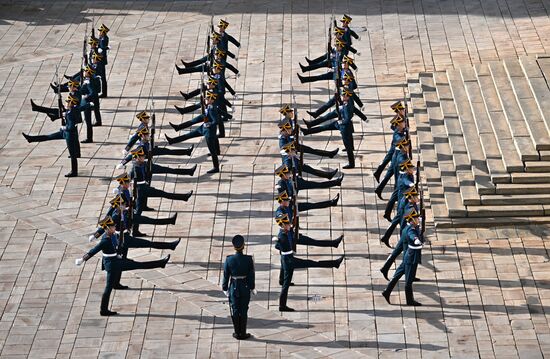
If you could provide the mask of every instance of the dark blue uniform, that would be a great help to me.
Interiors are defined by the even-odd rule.
[[[250,292],[255,289],[255,276],[254,265],[252,256],[242,254],[241,252],[237,252],[233,255],[227,256],[224,265],[224,272],[222,285],[222,289],[229,292],[229,302],[232,314],[243,317],[247,316],[248,307],[250,299]]]

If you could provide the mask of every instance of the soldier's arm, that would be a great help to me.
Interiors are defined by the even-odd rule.
[[[227,257],[224,263],[224,269],[222,285],[222,289],[223,291],[227,291],[229,287],[229,279],[230,275],[228,263],[228,257]]]
[[[130,151],[130,149],[134,146],[137,141],[139,137],[140,136],[136,133],[134,133],[129,139],[129,140],[125,148],[125,151]]]
[[[358,95],[354,92],[352,96],[353,99],[357,104],[361,109],[364,105],[362,101],[361,101]]]
[[[357,33],[353,30],[350,27],[349,29],[350,35],[356,39],[359,39],[359,37]]]
[[[250,265],[249,272],[247,276],[247,281],[250,290],[254,290],[255,288],[255,276],[254,261],[252,256],[250,256]]]
[[[227,56],[233,59],[237,58],[236,57],[235,54],[234,55],[231,51],[227,50],[226,52]]]
[[[227,69],[231,71],[235,74],[238,74],[239,73],[238,69],[237,69],[231,64],[227,62],[226,61],[226,65],[225,65]]]
[[[236,93],[232,87],[226,82],[225,83],[225,89],[230,93],[231,93],[232,96],[235,96],[236,94]]]
[[[90,251],[83,255],[83,257],[81,258],[76,259],[75,262],[76,265],[79,265],[86,261],[102,250],[103,246],[103,241],[102,241],[99,243],[93,248]]]
[[[226,33],[227,38],[229,42],[233,43],[235,46],[240,47],[241,45],[234,37]]]

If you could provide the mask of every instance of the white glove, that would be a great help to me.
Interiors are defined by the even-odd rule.
[[[99,48],[98,48],[97,52],[100,54],[103,53],[103,49]]]
[[[95,104],[92,102],[89,103],[91,107],[94,107]]]
[[[96,238],[93,234],[88,237],[89,242],[91,242],[95,240]]]
[[[257,291],[258,290],[254,289],[251,291],[253,295],[257,295]]]
[[[128,155],[128,151],[124,149],[123,151],[122,149],[122,153],[123,157],[126,157]]]
[[[107,49],[110,50],[112,48],[109,46],[107,46]]]
[[[272,236],[272,241],[276,241],[274,242],[278,241],[278,237],[274,236],[273,238]]]
[[[79,266],[85,261],[81,258],[79,258],[75,260],[75,264],[78,266]]]
[[[65,131],[66,130],[66,126],[61,126],[60,129],[61,131]]]
[[[118,163],[120,164],[117,164],[116,169],[122,169],[126,166],[122,163]]]
[[[415,238],[414,243],[416,245],[420,245],[423,243],[417,238]]]
[[[228,291],[223,291],[224,294],[227,298],[229,295]]]

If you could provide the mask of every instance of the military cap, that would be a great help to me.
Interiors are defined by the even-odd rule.
[[[416,218],[420,217],[420,215],[414,208],[404,214],[404,218],[407,222],[411,222],[414,218]]]
[[[217,48],[215,52],[215,55],[220,57],[224,57],[226,54],[226,52],[222,50]]]
[[[297,150],[296,149],[296,145],[295,147],[294,141],[292,141],[285,144],[281,147],[281,149],[288,153],[289,152]]]
[[[105,34],[109,32],[111,30],[108,27],[103,24],[101,24],[101,25],[98,29],[98,30],[100,33],[104,33]]]
[[[78,103],[78,99],[70,94],[69,94],[67,98],[66,102],[73,105],[77,105]]]
[[[80,82],[74,79],[70,79],[68,82],[68,87],[78,87],[80,86]]]
[[[232,244],[235,249],[236,250],[240,251],[241,250],[244,248],[245,242],[244,237],[240,235],[235,235],[232,239]]]
[[[125,172],[115,177],[115,179],[119,184],[126,183],[130,181],[129,175]]]
[[[408,199],[412,197],[418,196],[420,194],[417,191],[415,186],[413,186],[403,193],[404,197]]]
[[[398,112],[400,110],[406,109],[401,101],[398,101],[391,105],[392,110],[395,110],[393,111]]]
[[[151,119],[150,118],[149,114],[145,111],[140,111],[136,116],[136,118],[142,122],[145,120]]]
[[[99,40],[93,35],[89,37],[88,44],[91,46],[98,46],[99,44]]]
[[[291,107],[287,104],[283,105],[280,109],[279,112],[284,115],[291,112],[292,111]]]
[[[221,40],[221,34],[215,31],[213,31],[211,36],[213,40]]]
[[[353,74],[346,72],[344,75],[344,80],[345,80],[350,82],[354,80],[354,78]]]
[[[288,194],[286,190],[279,193],[275,196],[275,201],[276,199],[278,203],[283,203],[281,202],[286,201],[290,200],[290,196],[289,198]]]
[[[145,154],[144,150],[142,146],[140,146],[130,152],[133,158],[137,158],[139,156],[144,156]]]
[[[412,163],[410,159],[406,159],[406,160],[401,163],[400,163],[399,167],[401,171],[405,171],[411,168],[413,168],[415,167]]]
[[[391,125],[394,126],[404,121],[403,117],[398,114],[394,116],[390,122]]]
[[[409,144],[409,140],[406,138],[404,138],[396,144],[396,147],[400,149],[405,149]]]
[[[225,29],[229,26],[229,22],[225,21],[227,20],[221,19],[220,19],[218,23],[218,27],[221,28]]]
[[[278,225],[282,227],[282,225],[290,223],[290,221],[287,213],[279,213],[275,218],[275,220]]]
[[[337,46],[342,48],[345,47],[346,42],[340,39],[336,39],[335,42]]]
[[[101,61],[103,59],[103,55],[100,54],[96,52],[94,52],[92,56],[92,59],[97,61]]]
[[[96,72],[95,69],[93,69],[90,65],[86,65],[86,68],[85,66],[84,71],[89,73],[93,75]]]
[[[278,122],[278,127],[282,130],[288,130],[292,129],[292,124],[288,118],[284,118]]]
[[[354,59],[346,55],[344,55],[343,58],[343,62],[349,64],[349,65],[353,65],[354,63]]]
[[[288,173],[289,171],[288,165],[284,164],[275,169],[275,174],[280,177],[282,177],[282,175]]]
[[[213,68],[214,66],[214,69],[220,70],[224,68],[224,65],[221,63],[217,61],[214,61]]]
[[[136,134],[141,137],[142,137],[146,135],[149,135],[149,130],[147,126],[141,126],[137,128]]]
[[[346,30],[340,27],[336,26],[334,28],[334,33],[340,35],[344,35],[345,31]]]
[[[348,88],[344,87],[342,90],[342,95],[348,96],[349,97],[353,96],[353,90],[352,90]]]
[[[216,100],[218,96],[215,92],[209,91],[207,91],[206,94],[206,98],[209,99]]]
[[[124,202],[123,197],[119,194],[118,194],[109,202],[113,208],[118,207],[120,207],[123,202]]]
[[[351,23],[352,19],[349,15],[344,14],[341,20],[340,21],[344,23],[348,23],[347,24]]]
[[[219,81],[219,80],[213,77],[209,76],[207,81],[209,85],[210,84],[217,85]]]
[[[111,216],[106,216],[98,223],[100,227],[105,229],[106,228],[110,226],[114,226],[115,224]]]

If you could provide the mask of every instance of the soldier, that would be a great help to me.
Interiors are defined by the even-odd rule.
[[[217,125],[219,120],[219,116],[216,108],[213,104],[217,97],[215,93],[209,91],[206,95],[207,99],[207,107],[204,114],[199,115],[192,120],[181,125],[189,126],[196,123],[202,122],[201,126],[184,135],[179,136],[172,138],[166,135],[165,136],[169,144],[172,144],[188,140],[189,139],[203,135],[206,141],[213,163],[213,168],[206,172],[210,174],[219,172],[219,163],[218,156],[220,153],[219,143],[217,138],[216,131]]]
[[[190,156],[194,147],[193,145],[187,148],[178,149],[174,149],[156,146],[151,150],[150,132],[147,126],[139,126],[137,130],[128,143],[133,142],[133,137],[135,136],[140,140],[136,142],[138,147],[143,147],[144,151],[152,156],[169,155],[182,156],[180,155]],[[131,146],[127,151],[128,144],[123,152],[123,156],[128,156]],[[191,175],[194,173],[194,169],[191,173]],[[125,162],[129,162],[130,158]]]
[[[98,93],[100,89],[100,81],[99,77],[95,75],[95,71],[92,67],[88,66],[85,69],[84,74],[85,78],[82,89],[82,101],[81,105],[84,109],[84,115],[87,131],[87,138],[80,143],[93,143],[93,126],[101,126],[102,122],[100,108]],[[96,122],[93,125],[91,118],[92,106],[93,108]],[[84,106],[88,104],[89,106]]]
[[[339,113],[338,120],[327,125],[323,125],[312,128],[301,128],[302,134],[307,135],[326,131],[339,130],[345,147],[349,163],[342,167],[345,169],[351,169],[355,167],[354,147],[353,140],[353,126],[352,122],[353,112],[348,105],[348,101],[350,100],[349,92],[344,92],[342,99],[343,104],[337,110]]]
[[[119,237],[116,233],[116,227],[114,221],[109,216],[100,221],[100,225],[105,229],[105,233],[102,237],[99,243],[82,257],[75,260],[75,264],[79,266],[102,250],[103,259],[102,264],[107,273],[105,289],[102,296],[100,310],[100,316],[109,316],[116,315],[119,313],[108,310],[110,295],[114,285],[123,271],[139,269],[143,269],[164,268],[171,257],[169,255],[160,260],[144,262],[137,262],[130,259],[124,258],[118,253],[121,245]]]
[[[356,85],[352,74],[345,73],[344,80],[343,84],[345,89],[346,87],[350,93],[351,92],[354,105],[355,103],[361,108],[363,108],[363,104],[356,92],[352,91],[356,88]],[[338,98],[342,96],[342,93],[335,92],[331,99],[324,104],[315,111],[306,111],[311,117],[316,118],[332,107],[336,105]],[[353,111],[357,114],[357,112]]]
[[[286,191],[290,197],[295,196],[299,190],[306,189],[310,189],[329,188],[337,186],[341,186],[344,176],[342,173],[338,178],[331,180],[323,182],[318,182],[306,180],[296,175],[296,182],[295,184],[290,171],[287,165],[284,164],[275,169],[275,174],[280,177],[277,183],[276,187],[279,192]]]
[[[331,106],[337,105],[339,99],[345,96],[349,99],[346,104],[348,112],[359,116],[363,121],[367,121],[367,117],[363,114],[359,108],[355,107],[355,102],[358,97],[356,93],[350,88],[342,87],[340,93],[342,94],[335,93],[334,97],[334,103],[331,99],[327,104],[331,104]],[[339,111],[337,107],[334,110],[322,116],[318,116],[316,119],[309,121],[303,120],[307,127],[307,129],[321,124],[332,119],[338,118]],[[318,109],[324,112],[326,107],[325,105]],[[316,115],[317,111],[312,114]]]
[[[420,213],[418,193],[414,187],[404,193],[403,197],[400,201],[398,212],[394,219],[395,223],[400,223],[400,239],[383,266],[380,270],[386,280],[389,280],[388,275],[389,270],[397,258],[404,248],[404,237],[402,235],[403,231],[406,227],[405,213],[409,213],[413,211]],[[393,229],[390,227],[385,235],[391,230],[393,233]],[[388,241],[391,233],[387,237]],[[392,226],[394,223],[392,220]]]
[[[96,70],[96,74],[100,81],[100,85],[98,89],[97,90],[99,99],[100,98],[104,98],[103,92],[102,92],[105,87],[106,89],[106,81],[107,83],[106,76],[106,69],[104,61],[104,56],[99,53],[95,52],[92,56],[92,67]]]
[[[136,206],[134,212],[134,216],[141,216],[142,211],[145,209],[148,197],[160,197],[175,200],[179,200],[188,201],[193,192],[193,191],[183,194],[170,193],[151,187],[148,179],[146,166],[145,165],[145,154],[142,147],[131,151],[133,159],[133,165],[131,173],[131,179],[135,180],[137,187],[137,191]],[[134,229],[131,233],[135,236],[143,236],[146,234],[139,232],[139,228],[136,228],[134,222]]]
[[[296,151],[296,147],[294,142],[288,142],[280,148],[280,152],[282,159],[282,163],[287,165],[292,171],[298,171],[297,174],[301,170],[306,173],[319,177],[329,179],[333,178],[337,174],[338,170],[336,169],[326,171],[324,170],[316,169],[312,167],[307,164],[300,162],[300,157]]]
[[[335,150],[329,151],[321,150],[313,148],[302,143],[296,143],[294,139],[293,133],[294,129],[293,122],[288,118],[285,117],[278,122],[278,126],[280,130],[278,138],[279,140],[279,146],[280,148],[287,144],[287,143],[294,142],[296,149],[300,152],[312,154],[318,156],[324,157],[333,158],[338,154],[339,150],[337,147]],[[286,107],[289,105],[285,105]]]
[[[348,15],[344,14],[340,22],[342,22],[342,28],[346,31],[343,35],[343,39],[351,45],[352,43],[352,37],[356,39],[360,39],[359,38],[358,34],[349,27],[350,22],[351,24],[352,18]]]
[[[275,219],[280,228],[276,241],[275,248],[279,250],[281,257],[282,283],[282,287],[279,302],[279,311],[284,312],[290,312],[295,310],[287,306],[287,301],[289,286],[291,285],[294,269],[305,268],[339,268],[345,256],[342,256],[336,260],[315,261],[311,260],[303,259],[294,256],[294,250],[296,243],[294,236],[294,232],[287,214],[279,214]]]
[[[249,338],[250,334],[246,332],[247,322],[247,315],[250,298],[251,293],[256,294],[255,285],[255,274],[253,257],[248,255],[243,254],[245,243],[244,239],[241,235],[237,235],[232,238],[232,243],[236,253],[232,255],[227,256],[224,265],[224,269],[222,287],[223,292],[229,299],[230,311],[234,329],[233,337],[239,340],[244,340]]]
[[[108,28],[103,24],[98,28],[99,34],[99,43],[97,52],[103,56],[102,63],[104,67],[108,64],[107,58],[108,52],[110,49],[109,42],[109,38],[107,34],[109,32],[109,28]],[[103,80],[101,84],[102,85],[100,98],[104,98],[107,97],[107,83],[106,72],[105,75],[102,79]]]
[[[338,193],[333,199],[326,201],[317,202],[313,203],[305,202],[297,202],[298,212],[303,212],[315,209],[319,209],[328,208],[333,206],[337,206],[339,199],[340,195]],[[276,195],[275,198],[280,205],[276,212],[287,213],[289,216],[289,218],[293,218],[293,210],[291,206],[290,207],[290,202],[292,199],[284,189]]]
[[[240,48],[241,44],[232,36],[226,33],[226,30],[230,23],[225,20],[221,19],[220,18],[218,25],[219,34],[221,35],[220,44],[220,48],[223,50],[227,51],[228,47],[228,43],[230,42],[236,46],[236,47]]]
[[[393,176],[396,184],[399,171],[399,165],[409,158],[409,154],[410,144],[409,140],[405,137],[400,140],[396,145],[396,151],[392,154],[391,165],[387,171],[385,176],[379,184],[375,190],[375,192],[382,201],[382,192],[385,186]],[[391,221],[391,218],[387,218],[388,221]]]
[[[181,68],[176,65],[176,68],[179,75],[183,74],[201,72],[210,72],[213,66],[214,61],[217,61],[221,63],[231,71],[236,74],[240,73],[232,64],[227,63],[226,59],[228,55],[228,50],[220,47],[220,43],[222,36],[218,32],[213,32],[211,36],[213,46],[209,50],[208,54],[200,59],[187,63],[182,61],[185,67]],[[232,57],[236,57],[231,53]]]
[[[418,265],[421,263],[421,252],[424,241],[423,236],[421,235],[419,226],[420,222],[419,214],[414,210],[405,214],[405,218],[408,223],[402,234],[404,241],[403,260],[385,289],[382,294],[388,303],[390,304],[390,296],[393,289],[401,277],[405,274],[405,284],[406,304],[409,306],[419,306],[422,304],[414,300],[413,289],[412,285],[415,278]]]
[[[391,213],[396,202],[402,197],[402,193],[410,188],[415,186],[415,180],[414,176],[415,168],[409,158],[399,164],[399,174],[391,196],[387,204],[385,209],[384,218],[390,218],[389,221],[391,221]]]
[[[78,164],[77,160],[80,156],[80,148],[78,142],[78,133],[76,124],[78,119],[77,113],[80,111],[74,109],[77,103],[77,99],[69,95],[67,99],[67,110],[65,114],[65,125],[61,127],[59,131],[46,135],[33,136],[22,133],[24,137],[29,143],[34,142],[40,142],[52,140],[65,139],[70,158],[71,158],[71,171],[64,176],[67,177],[74,177],[78,176]]]
[[[380,182],[380,176],[384,169],[390,162],[394,154],[396,145],[406,137],[407,126],[405,120],[397,113],[392,119],[390,123],[393,134],[391,144],[383,160],[377,168],[373,175],[377,182]]]
[[[301,83],[307,83],[319,81],[324,80],[335,80],[339,78],[342,78],[344,73],[348,71],[342,70],[340,74],[338,70],[340,66],[340,62],[342,61],[343,53],[346,43],[343,41],[338,39],[335,41],[336,45],[336,50],[335,54],[332,58],[332,69],[333,70],[321,75],[311,76],[302,76],[298,73],[297,75]]]

